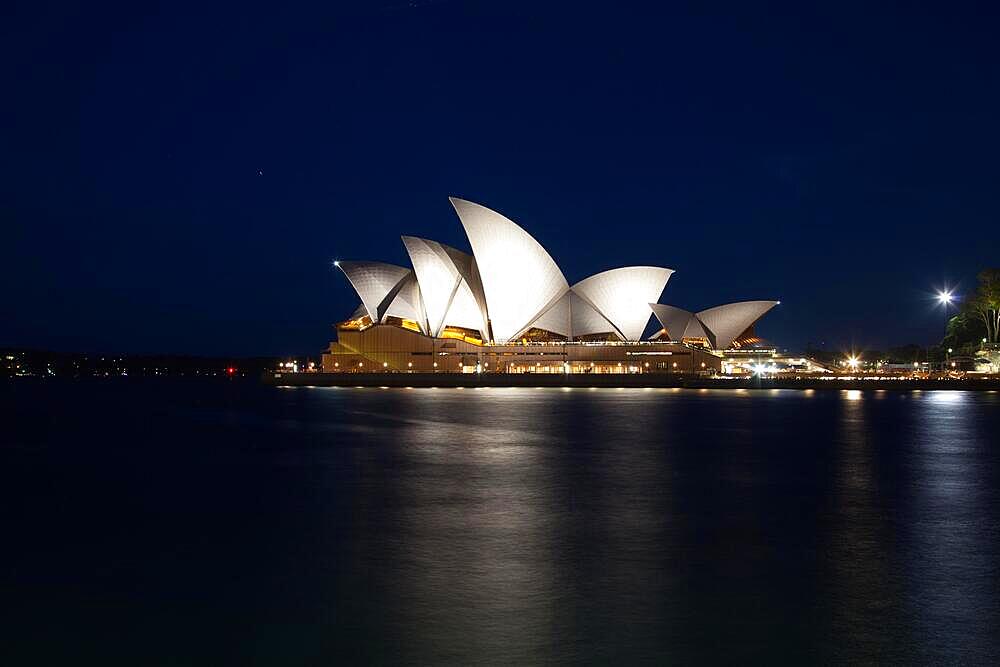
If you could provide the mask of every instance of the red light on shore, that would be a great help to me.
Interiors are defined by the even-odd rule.
[[[227,370],[227,374],[231,376],[235,374],[236,369],[233,367],[228,367]]]

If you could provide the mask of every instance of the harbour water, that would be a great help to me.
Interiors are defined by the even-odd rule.
[[[251,382],[152,380],[17,382],[0,385],[3,421],[0,482],[6,529],[0,569],[4,665],[31,662],[156,664],[491,663],[891,662],[991,664],[1000,651],[1000,392],[497,388],[475,389],[273,388]]]

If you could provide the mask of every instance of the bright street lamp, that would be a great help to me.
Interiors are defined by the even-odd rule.
[[[938,291],[937,296],[938,304],[943,306],[945,315],[945,328],[944,332],[946,338],[948,333],[949,311],[949,307],[955,300],[955,296],[950,288]],[[942,362],[941,370],[944,370],[944,366]],[[949,348],[948,352],[949,356],[951,352]]]

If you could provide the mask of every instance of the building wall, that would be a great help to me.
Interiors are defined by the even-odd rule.
[[[323,355],[323,372],[445,372],[570,373],[715,373],[721,372],[721,358],[706,350],[690,347],[681,343],[652,341],[627,343],[538,343],[484,346],[453,338],[433,338],[399,327],[383,324],[362,329],[338,329],[338,338]]]

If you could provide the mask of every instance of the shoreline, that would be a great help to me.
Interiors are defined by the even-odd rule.
[[[261,379],[264,384],[277,387],[332,387],[457,388],[504,387],[605,388],[668,388],[721,389],[878,390],[898,391],[933,390],[1000,391],[1000,378],[978,379],[862,379],[852,380],[808,378],[753,378],[727,379],[661,374],[620,375],[616,374],[535,374],[385,373],[289,373],[266,372]]]

